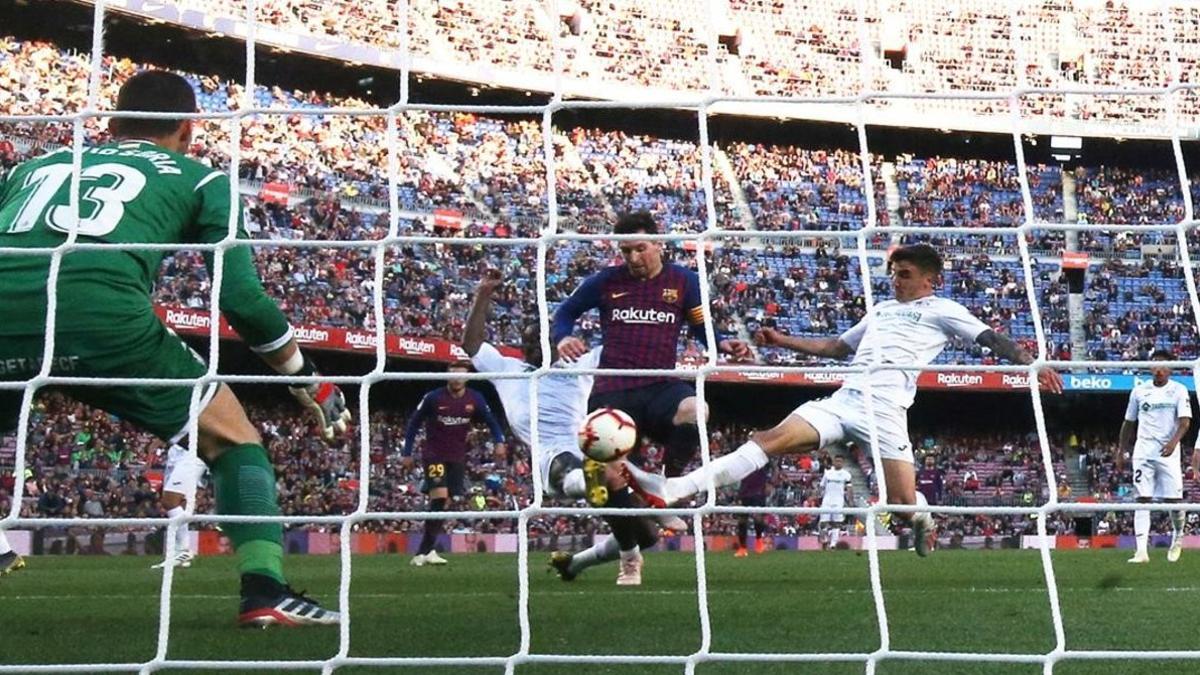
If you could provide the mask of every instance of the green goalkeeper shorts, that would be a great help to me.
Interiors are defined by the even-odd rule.
[[[207,368],[201,357],[154,316],[120,328],[82,333],[61,332],[57,335],[51,375],[73,377],[195,379],[206,374]],[[190,385],[52,385],[58,390],[81,402],[101,409],[171,442],[186,436],[194,389],[197,396],[197,414],[209,403],[219,384],[210,383],[202,387]],[[0,382],[27,380],[38,374],[43,359],[44,335],[16,336],[0,335]],[[23,391],[19,389],[0,389],[0,432],[15,430],[17,425]]]

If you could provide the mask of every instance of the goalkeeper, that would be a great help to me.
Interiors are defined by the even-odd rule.
[[[217,242],[228,236],[231,214],[237,219],[237,238],[248,238],[227,176],[184,156],[192,139],[192,120],[119,118],[110,121],[111,143],[83,150],[78,197],[78,221],[70,202],[72,151],[62,148],[17,166],[0,180],[0,248],[41,248],[58,246],[76,229],[79,243],[180,244]],[[155,316],[150,296],[164,252],[160,250],[89,250],[64,253],[57,276],[57,305],[51,373],[61,376],[192,379],[206,376],[207,365]],[[194,388],[197,400],[199,454],[210,467],[219,514],[279,516],[274,471],[257,432],[231,389],[223,383],[174,386],[63,386],[70,396],[134,423],[172,444],[187,436]],[[241,578],[240,626],[336,624],[341,617],[288,587],[282,568],[282,526],[278,523],[226,523],[221,526],[236,550]],[[46,329],[50,256],[44,252],[25,254],[0,254],[3,319],[0,323],[0,380],[26,380],[36,376],[42,363]],[[229,323],[267,364],[283,375],[312,376],[316,371],[298,348],[288,321],[263,291],[247,244],[225,250],[219,306]],[[194,90],[183,77],[163,71],[146,71],[129,78],[118,93],[117,110],[189,113],[197,111]],[[291,393],[314,414],[326,440],[345,430],[350,417],[341,391],[330,383],[291,386]],[[0,389],[0,432],[14,428],[20,408],[21,391]],[[204,257],[211,277],[215,257],[209,251]]]

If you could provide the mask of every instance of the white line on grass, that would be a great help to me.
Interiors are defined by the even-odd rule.
[[[1039,588],[977,587],[943,588],[886,589],[884,594],[926,594],[930,593],[947,594],[962,593],[983,594],[1032,593],[1044,594],[1047,590]],[[435,598],[460,597],[477,598],[512,595],[508,592],[449,591],[441,592],[351,593],[354,599]],[[537,596],[575,596],[594,595],[598,593],[673,596],[695,596],[696,590],[634,590],[603,587],[577,590],[533,591]],[[150,596],[142,594],[117,594],[5,595],[0,592],[0,601],[42,601],[90,599],[101,600],[127,600],[146,599]],[[1200,591],[1200,587],[1168,587],[1164,588],[1126,587],[1101,588],[1095,587],[1060,587],[1059,591],[1072,592],[1144,592],[1193,593]],[[870,594],[871,589],[777,589],[784,593],[827,594]],[[184,600],[236,600],[238,595],[172,593],[173,597]],[[760,589],[718,589],[709,589],[709,594],[762,594]]]

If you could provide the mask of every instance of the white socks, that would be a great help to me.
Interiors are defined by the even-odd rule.
[[[564,496],[577,499],[585,497],[586,489],[585,478],[582,469],[573,469],[564,476],[562,483],[562,488]]]
[[[919,519],[924,523],[928,525],[933,521],[928,511],[921,511],[913,514],[912,518],[914,522]],[[928,506],[927,500],[924,494],[919,490],[915,491],[916,499],[916,505],[921,506]]]
[[[1179,541],[1183,534],[1185,522],[1185,512],[1181,511],[1175,511],[1170,513],[1172,528],[1172,540],[1173,544]]]
[[[1148,539],[1151,517],[1150,511],[1140,510],[1135,512],[1134,517],[1134,530],[1136,538],[1137,554],[1147,554]]]
[[[176,555],[185,551],[190,551],[189,527],[186,523],[181,525],[176,529],[175,550]],[[185,507],[179,506],[168,510],[167,515],[172,518],[178,516],[183,515],[186,511]]]
[[[769,457],[757,443],[749,440],[734,452],[723,456],[681,477],[671,478],[666,481],[666,490],[670,502],[675,502],[707,490],[710,475],[717,488],[738,482],[769,463]]]
[[[600,542],[585,550],[574,555],[571,560],[568,568],[571,573],[578,574],[587,568],[617,559],[620,555],[619,546],[614,537],[608,536]]]
[[[0,555],[6,554],[12,551],[12,549],[9,543],[4,530],[0,530]]]
[[[840,537],[840,528],[831,528],[829,532],[829,548],[832,549],[836,548]]]

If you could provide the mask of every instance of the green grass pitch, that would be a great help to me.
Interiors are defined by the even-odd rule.
[[[0,581],[0,664],[138,662],[153,658],[157,633],[160,576],[147,557],[35,557],[24,570]],[[879,647],[877,620],[868,583],[868,556],[846,551],[824,553],[780,551],[738,560],[727,553],[709,554],[707,567],[714,652],[866,652]],[[410,568],[406,556],[355,557],[351,599],[352,656],[492,656],[512,654],[518,646],[516,557],[494,555],[453,555],[445,568]],[[940,551],[924,561],[906,551],[880,554],[893,649],[931,651],[1048,652],[1053,646],[1050,607],[1037,551]],[[545,554],[534,553],[530,562],[532,648],[535,653],[689,654],[701,643],[694,557],[687,553],[650,553],[641,588],[616,588],[614,565],[592,569],[570,584],[544,572]],[[1163,550],[1154,550],[1150,566],[1127,565],[1128,550],[1054,552],[1068,649],[1164,650],[1200,648],[1197,631],[1200,554],[1187,551],[1179,564],[1167,564]],[[180,659],[324,659],[337,652],[337,630],[320,628],[262,631],[235,630],[236,588],[232,558],[207,558],[176,574],[169,657]],[[335,606],[338,556],[290,556],[286,562],[292,584]],[[1066,674],[1200,672],[1200,662],[1063,662],[1054,671]],[[1041,666],[884,661],[879,673],[1041,673]],[[861,673],[862,664],[725,664],[701,664],[699,673]],[[634,674],[681,673],[682,667],[543,665],[519,667],[521,674]],[[337,672],[501,673],[503,669],[345,668]]]

